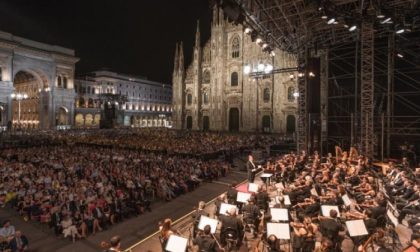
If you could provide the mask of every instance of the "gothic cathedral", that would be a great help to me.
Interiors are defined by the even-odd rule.
[[[258,132],[290,134],[295,133],[297,103],[296,99],[297,79],[290,75],[298,73],[287,73],[271,74],[256,78],[245,74],[243,70],[244,65],[271,64],[274,69],[296,67],[298,62],[295,56],[286,52],[276,49],[274,58],[262,51],[261,47],[251,40],[250,36],[244,33],[244,26],[231,24],[225,18],[222,11],[214,7],[210,39],[202,46],[200,42],[200,32],[198,23],[195,39],[192,62],[188,67],[184,68],[184,56],[182,42],[176,45],[175,60],[173,75],[173,128],[181,129],[221,131]]]

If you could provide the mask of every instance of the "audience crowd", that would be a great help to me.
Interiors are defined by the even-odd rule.
[[[228,163],[218,160],[203,161],[199,159],[164,155],[124,149],[109,148],[96,146],[83,146],[74,145],[45,146],[33,148],[16,148],[3,150],[0,156],[0,205],[12,207],[27,220],[37,220],[53,227],[57,235],[63,234],[73,239],[85,237],[89,234],[93,234],[122,219],[141,214],[145,211],[151,211],[150,204],[153,200],[158,199],[169,201],[180,195],[193,190],[204,180],[212,180],[226,175],[230,167]]]

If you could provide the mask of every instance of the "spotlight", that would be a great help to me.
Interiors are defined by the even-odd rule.
[[[396,34],[400,34],[405,32],[405,30],[403,27],[402,29],[398,29],[396,32]]]
[[[274,51],[271,51],[270,54],[271,57],[274,57],[276,55]]]
[[[352,25],[349,29],[349,31],[355,31],[357,29],[357,25]]]
[[[302,73],[298,73],[298,77],[303,77],[305,75]]]
[[[333,22],[333,24],[338,24],[338,21],[334,21],[336,22]]]
[[[330,18],[327,22],[327,24],[332,24],[336,22],[335,18]]]
[[[377,14],[377,18],[380,19],[381,19],[385,18],[385,15],[380,11],[378,11]]]
[[[313,72],[309,72],[309,77],[315,77],[315,74]]]
[[[244,33],[246,34],[250,34],[252,31],[252,29],[247,27],[246,29],[245,27]]]
[[[257,70],[260,72],[264,71],[265,67],[264,64],[260,63],[259,63],[257,67]]]
[[[404,57],[401,53],[397,53],[397,55],[399,58],[403,58]]]
[[[267,74],[272,72],[273,68],[274,67],[270,64],[267,64],[265,67],[264,72]]]
[[[299,98],[299,93],[298,92],[294,92],[293,95],[293,97],[297,98],[298,96]]]
[[[260,44],[264,41],[260,38],[257,38],[256,40],[256,44]]]
[[[383,24],[387,23],[391,21],[391,17],[389,17],[385,19],[380,22],[382,24]]]
[[[265,42],[262,46],[262,49],[266,49],[268,46],[267,42],[266,44]]]
[[[290,79],[294,79],[295,76],[292,74],[290,74],[289,77]]]
[[[326,14],[324,14],[321,16],[321,20],[322,19],[326,20],[328,17]]]
[[[251,66],[249,65],[245,65],[244,68],[244,72],[245,74],[249,74],[251,71]]]

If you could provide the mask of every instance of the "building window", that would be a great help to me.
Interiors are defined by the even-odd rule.
[[[239,39],[240,38],[236,37],[232,40],[232,58],[238,58],[239,56],[239,52],[240,46]]]
[[[203,102],[206,106],[209,102],[209,95],[207,91],[206,90],[203,94]]]
[[[190,105],[192,104],[192,94],[187,94],[187,104]]]
[[[263,92],[263,101],[266,103],[270,101],[270,90],[269,88],[265,88]]]
[[[66,89],[67,89],[67,78],[65,77],[63,77],[63,88]]]
[[[294,87],[290,87],[288,88],[287,97],[289,102],[293,102],[295,99],[294,92],[295,94],[295,89]]]
[[[61,76],[58,76],[57,81],[57,86],[60,87],[62,86],[62,81]]]
[[[203,83],[210,83],[210,72],[209,70],[205,70],[203,74]]]
[[[238,74],[237,72],[233,72],[231,75],[231,86],[238,86]]]

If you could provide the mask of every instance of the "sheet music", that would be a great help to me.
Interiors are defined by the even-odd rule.
[[[264,178],[268,178],[272,177],[272,174],[268,173],[263,173],[263,175],[262,173],[260,177]]]
[[[187,247],[188,239],[172,234],[173,235],[170,235],[166,245],[166,250],[172,252],[185,252]]]
[[[254,193],[258,192],[258,184],[253,183],[249,183],[248,186],[248,191],[251,192],[256,192]]]
[[[338,206],[326,205],[322,205],[321,207],[322,215],[328,217],[330,217],[330,210],[336,210],[337,214],[337,217],[340,217],[340,212]]]
[[[198,225],[198,229],[203,230],[206,225],[210,225],[211,229],[211,233],[213,234],[215,233],[217,228],[218,222],[216,219],[213,219],[203,215],[201,215],[199,224]]]
[[[289,223],[269,223],[271,222],[267,223],[267,237],[268,237],[273,234],[274,235],[279,239],[291,240],[290,239],[290,228]]]
[[[350,199],[347,194],[344,194],[342,197],[343,203],[344,201],[345,206],[350,206],[352,203]]]
[[[247,203],[249,198],[251,197],[251,194],[250,193],[238,192],[237,195],[237,202]]]
[[[345,222],[350,236],[352,237],[359,236],[367,235],[368,233],[365,224],[363,220],[350,220],[352,221],[347,221]]]
[[[291,205],[291,203],[289,195],[285,195],[283,196],[284,198],[284,204],[287,206]]]
[[[316,196],[318,196],[318,194],[315,188],[312,188],[310,191],[311,195]]]
[[[222,203],[220,207],[219,214],[228,215],[227,213],[230,209],[235,208],[237,213],[238,211],[238,210],[236,206],[231,204],[223,203]]]
[[[387,210],[387,215],[388,217],[394,225],[396,227],[397,227],[399,223],[397,218],[395,216],[391,211],[392,210]]]
[[[288,210],[289,209],[281,208],[271,208],[270,210],[272,218],[270,219],[273,221],[289,221]]]

